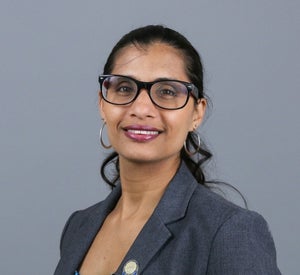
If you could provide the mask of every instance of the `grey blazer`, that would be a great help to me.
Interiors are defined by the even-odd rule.
[[[118,268],[114,274],[120,275],[128,273],[122,273],[124,266],[128,261],[133,260],[138,264],[138,274],[151,275],[157,274],[162,275],[185,275],[218,274],[222,275],[249,274],[274,275],[281,274],[276,263],[276,253],[274,243],[265,220],[257,213],[243,209],[229,202],[205,187],[197,183],[185,165],[183,163],[177,173],[168,186],[162,198],[151,217],[145,225]],[[79,268],[93,240],[105,219],[116,204],[121,194],[121,189],[118,185],[105,200],[87,209],[75,212],[68,220],[62,234],[60,249],[61,257],[54,275],[74,275],[74,271]]]

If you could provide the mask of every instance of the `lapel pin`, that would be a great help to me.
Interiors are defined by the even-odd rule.
[[[129,260],[124,266],[122,273],[122,275],[138,275],[138,265],[137,261],[133,260]]]

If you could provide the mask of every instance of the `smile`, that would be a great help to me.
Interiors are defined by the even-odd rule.
[[[152,127],[146,126],[133,126],[134,125],[124,128],[125,132],[124,132],[126,137],[136,142],[145,142],[150,141],[158,137],[161,132],[157,129]]]
[[[136,130],[131,129],[127,130],[128,132],[138,135],[158,135],[159,133],[158,131],[154,131],[142,130]]]

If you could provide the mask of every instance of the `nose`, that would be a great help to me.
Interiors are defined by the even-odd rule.
[[[153,104],[151,100],[148,92],[146,89],[142,88],[139,92],[138,96],[137,97],[130,107],[130,114],[137,117],[141,118],[148,117],[153,117],[155,116],[156,108],[154,104]]]

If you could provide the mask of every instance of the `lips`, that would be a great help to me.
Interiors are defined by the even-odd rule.
[[[127,130],[127,131],[134,134],[143,135],[158,135],[159,133],[158,131],[154,131],[142,130],[136,130],[131,129]]]
[[[126,136],[131,139],[138,142],[144,142],[152,140],[159,136],[159,135],[161,132],[161,131],[155,128],[149,126],[133,125],[132,126],[128,126],[124,128],[125,133],[125,137]]]

